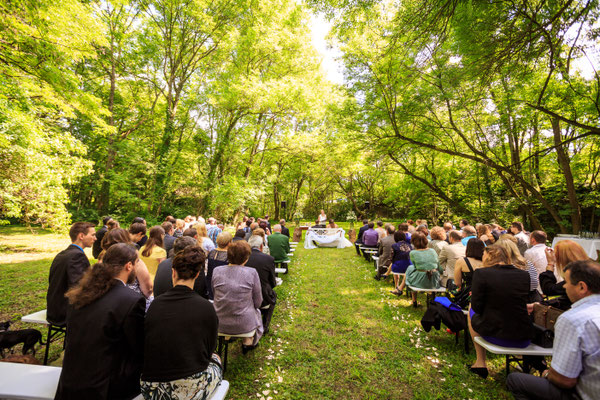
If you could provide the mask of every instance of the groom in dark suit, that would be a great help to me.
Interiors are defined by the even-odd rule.
[[[47,320],[54,325],[64,326],[66,322],[67,300],[64,295],[68,289],[78,283],[81,278],[90,266],[89,260],[84,252],[84,249],[93,245],[96,240],[94,224],[86,222],[76,222],[71,227],[69,233],[72,243],[66,249],[62,251],[56,256],[51,265],[49,275],[49,285],[47,295]]]

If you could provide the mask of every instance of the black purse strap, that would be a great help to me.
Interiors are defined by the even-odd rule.
[[[475,272],[474,271],[474,270],[468,258],[466,257],[464,257],[464,260],[471,273]]]

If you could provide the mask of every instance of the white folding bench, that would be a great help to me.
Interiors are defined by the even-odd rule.
[[[48,332],[46,342],[41,343],[46,346],[43,365],[47,365],[48,358],[49,354],[49,350],[51,342],[58,339],[66,334],[66,327],[54,325],[48,322],[46,318],[46,310],[43,310],[21,317],[21,322],[42,324],[48,327]]]
[[[438,293],[446,293],[446,288],[442,287],[435,289],[437,288],[431,288],[427,289],[414,287],[409,285],[406,286],[412,291],[416,292],[417,294],[420,292],[425,292],[426,294],[426,299],[427,305],[426,303],[427,308],[429,307],[429,303],[435,299],[435,295]]]
[[[54,399],[56,392],[62,368],[58,367],[24,364],[4,362],[0,362],[0,399],[18,399],[41,400],[50,400]]]
[[[508,375],[511,361],[519,364],[522,359],[516,356],[552,356],[553,352],[553,348],[544,348],[532,343],[525,348],[518,348],[498,346],[487,341],[482,336],[477,336],[473,340],[491,353],[496,354],[501,354],[506,356],[506,374]]]
[[[218,335],[218,347],[217,352],[223,361],[223,374],[225,374],[227,366],[228,356],[228,344],[232,341],[236,339],[242,338],[249,338],[254,337],[256,330],[252,330],[252,331],[244,333],[238,334],[231,334],[219,332]],[[224,354],[222,353],[224,349]]]

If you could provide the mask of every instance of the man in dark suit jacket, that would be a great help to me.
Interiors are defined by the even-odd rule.
[[[113,219],[109,216],[105,216],[102,220],[103,224],[103,227],[99,229],[96,233],[96,240],[93,245],[92,250],[92,254],[95,259],[98,259],[98,257],[102,250],[101,246],[101,242],[108,229],[107,224]]]
[[[96,240],[94,225],[86,222],[76,222],[71,226],[69,234],[72,242],[66,249],[62,251],[56,256],[51,265],[49,275],[49,285],[47,295],[47,320],[55,325],[65,326],[66,321],[68,301],[64,296],[68,289],[78,283],[83,275],[90,266],[89,260],[84,252],[84,249],[93,245]]]
[[[140,378],[143,359],[145,299],[138,293],[127,287],[125,283],[132,283],[135,279],[135,269],[134,264],[138,256],[134,246],[119,242],[108,249],[103,259],[112,268],[108,268],[101,264],[97,264],[92,272],[92,279],[83,286],[80,293],[73,293],[70,297],[70,303],[67,320],[67,338],[63,365],[55,399],[59,400],[72,399],[111,399],[120,400],[131,399],[140,393]],[[106,284],[109,288],[104,290]]]
[[[286,223],[285,219],[281,219],[280,221],[281,229],[281,233],[289,238],[290,238],[289,228],[285,227],[285,223]]]
[[[139,246],[138,249],[144,246],[147,240],[148,240],[148,236],[146,234],[146,230],[144,230],[144,232],[140,239],[135,242]],[[138,223],[143,224],[147,229],[147,223],[145,219],[141,217],[135,217],[132,223],[132,226]]]
[[[245,265],[253,268],[257,270],[261,284],[261,289],[263,301],[261,305],[261,310],[264,330],[264,335],[268,332],[271,319],[276,302],[276,292],[272,289],[276,286],[274,258],[271,256],[262,252],[263,248],[262,238],[257,235],[250,237],[249,241],[252,251],[249,259]],[[268,305],[269,309],[262,309]]]
[[[173,225],[169,222],[162,222],[161,226],[165,232],[165,236],[163,238],[163,245],[165,250],[168,256],[170,250],[173,248],[173,245],[176,239],[173,235],[174,231],[174,229]]]
[[[187,247],[197,245],[197,241],[193,237],[187,236],[183,236],[175,241],[173,248],[172,257],[163,260],[158,266],[153,285],[154,291],[154,296],[157,297],[171,289],[173,287],[172,274],[172,266],[174,255]],[[201,269],[198,278],[195,280],[193,290],[205,299],[208,299],[208,294],[206,288],[206,281],[204,271],[204,269]]]
[[[363,244],[362,239],[362,237],[365,231],[369,229],[368,225],[368,221],[369,220],[365,219],[363,221],[363,225],[359,230],[355,243],[355,247],[357,254],[357,255],[361,256],[360,248],[359,247]]]

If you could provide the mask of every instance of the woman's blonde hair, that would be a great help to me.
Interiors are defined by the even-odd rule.
[[[194,225],[194,227],[197,232],[198,238],[203,237],[208,237],[208,235],[206,225],[205,223],[200,222]]]
[[[519,250],[515,242],[510,239],[503,237],[505,236],[513,236],[511,235],[502,235],[504,236],[494,244],[503,248],[507,251],[511,264],[518,268],[526,270],[527,268],[527,262],[523,256],[521,255]]]
[[[489,267],[500,264],[510,264],[510,258],[508,252],[502,247],[496,244],[486,247],[484,251],[487,255],[487,257],[483,263],[483,267]]]
[[[175,224],[175,228],[181,230],[183,229],[185,225],[185,221],[181,219],[177,219]]]

